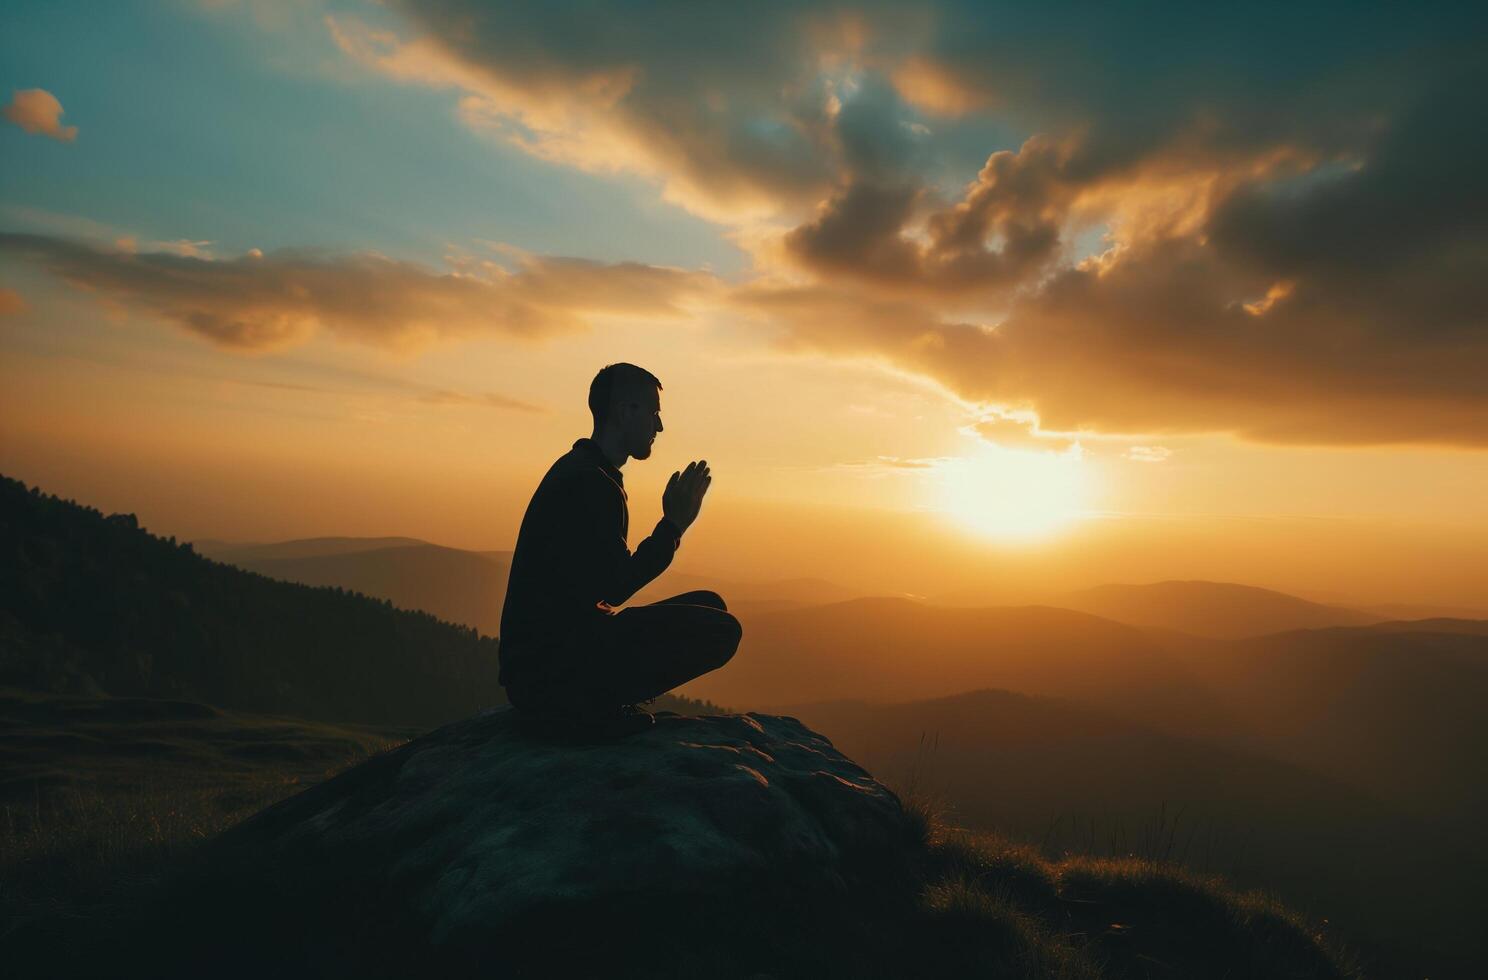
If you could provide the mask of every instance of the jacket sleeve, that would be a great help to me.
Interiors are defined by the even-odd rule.
[[[669,566],[680,543],[681,531],[664,516],[649,536],[641,542],[633,553],[628,549],[626,503],[622,490],[601,473],[596,472],[574,482],[576,517],[571,526],[578,536],[572,548],[584,594],[612,605],[621,605],[657,577]]]

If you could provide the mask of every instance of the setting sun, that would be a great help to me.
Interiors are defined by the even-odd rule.
[[[1078,520],[1087,504],[1089,477],[1079,447],[1059,453],[1019,450],[988,446],[972,456],[945,462],[940,472],[940,509],[959,524],[978,533],[1000,539],[1023,540],[1046,537]]]

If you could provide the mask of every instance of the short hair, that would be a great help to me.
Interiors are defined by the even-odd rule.
[[[639,387],[648,383],[658,390],[662,390],[662,384],[652,373],[633,364],[622,362],[605,365],[596,375],[591,383],[588,398],[588,405],[594,420],[596,430],[608,420],[616,392],[631,387]]]

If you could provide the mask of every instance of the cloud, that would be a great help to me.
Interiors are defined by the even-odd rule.
[[[1480,187],[1488,134],[1465,121],[1479,117],[1488,73],[1463,63],[1460,46],[1410,27],[1415,48],[1370,66],[1391,82],[1362,77],[1354,90],[1338,84],[1364,71],[1357,52],[1320,49],[1316,61],[1287,68],[1320,88],[1265,114],[1259,99],[1276,85],[1275,73],[1261,72],[1251,93],[1226,64],[1185,88],[1171,64],[1111,63],[1110,87],[1126,94],[1167,79],[1147,102],[1112,101],[1108,93],[1070,89],[1051,69],[1066,64],[1078,80],[1090,71],[1071,56],[1043,66],[991,39],[955,83],[1067,128],[1062,136],[1034,136],[1016,150],[997,150],[957,198],[942,204],[928,184],[850,181],[808,221],[785,235],[782,254],[811,276],[804,284],[760,283],[741,292],[742,306],[784,328],[785,347],[874,359],[933,378],[963,400],[1033,412],[1046,430],[1108,434],[1227,432],[1260,441],[1311,444],[1424,444],[1488,447],[1488,252],[1488,203]],[[1082,255],[1076,244],[1097,230],[1103,241]]]
[[[1040,429],[1037,417],[1030,413],[1017,414],[998,412],[990,412],[967,428],[975,434],[988,441],[1005,448],[1019,448],[1055,452],[1064,452],[1076,444],[1076,440],[1059,434],[1045,432]]]
[[[1166,447],[1160,446],[1152,446],[1139,445],[1131,447],[1123,456],[1127,459],[1138,462],[1153,463],[1165,462],[1172,455],[1172,451]]]
[[[784,329],[777,342],[784,350],[870,358],[935,379],[961,400],[1031,412],[1046,431],[1118,434],[1228,432],[1259,441],[1323,444],[1414,443],[1488,447],[1488,336],[1478,311],[1488,309],[1488,270],[1454,250],[1459,276],[1405,268],[1328,284],[1299,278],[1296,286],[1257,315],[1254,301],[1275,292],[1270,274],[1229,261],[1218,244],[1177,238],[1126,251],[1115,261],[1067,269],[1014,303],[1002,320],[979,322],[946,318],[930,301],[886,299],[836,287],[755,285],[741,288],[733,298],[739,309]],[[1428,281],[1443,287],[1442,295],[1428,295]]]
[[[345,340],[393,349],[409,349],[444,340],[497,334],[528,340],[585,328],[592,316],[609,314],[675,316],[688,299],[713,288],[706,275],[633,263],[606,264],[576,259],[524,256],[515,272],[487,261],[446,273],[372,253],[342,254],[293,249],[216,260],[185,254],[180,250],[136,252],[47,236],[0,233],[0,251],[8,252],[127,309],[167,320],[224,348],[245,351],[277,350],[302,343],[321,330]]]
[[[23,312],[27,309],[27,305],[19,292],[7,287],[0,287],[0,316],[16,314]]]
[[[72,142],[77,138],[78,127],[61,125],[60,118],[64,110],[59,100],[49,92],[40,88],[14,91],[11,102],[1,110],[7,120],[29,133],[44,135],[61,142]]]
[[[1488,447],[1488,195],[1481,188],[1488,133],[1478,122],[1488,81],[1480,49],[1488,12],[1469,4],[1406,12],[1397,5],[1355,5],[1346,25],[1324,8],[1160,4],[1143,18],[1116,4],[1081,9],[941,0],[925,4],[764,2],[714,9],[676,1],[646,5],[490,4],[473,0],[390,0],[396,21],[378,26],[340,14],[326,21],[342,52],[388,78],[450,91],[452,109],[465,124],[559,165],[648,176],[666,199],[719,222],[756,254],[758,278],[701,296],[769,325],[783,349],[873,360],[935,380],[957,398],[998,412],[993,439],[1038,438],[1041,432],[1157,438],[1162,433],[1220,432],[1285,443],[1422,443]],[[559,329],[577,314],[529,298],[586,278],[586,268],[545,259],[510,276],[470,272],[515,308],[498,319],[516,333]],[[643,307],[669,292],[640,269],[608,268],[584,288],[619,305],[635,289]]]
[[[440,405],[471,406],[532,413],[541,413],[547,411],[541,406],[495,393],[470,393],[439,389],[427,392],[420,400],[430,404]]]
[[[939,469],[953,459],[948,457],[909,458],[886,455],[878,455],[866,459],[842,461],[831,465],[828,469],[843,469],[861,471],[872,476],[881,476],[896,472],[909,471],[927,471]]]
[[[1023,284],[1059,255],[1063,214],[1074,194],[1060,178],[1061,161],[1067,157],[1064,149],[1051,141],[1035,137],[1016,152],[994,152],[961,201],[928,214],[923,220],[924,234],[915,236],[910,227],[925,191],[912,185],[887,186],[856,180],[819,208],[816,217],[785,235],[785,252],[805,267],[831,278],[855,278],[880,289],[941,293],[972,291],[995,294]]]
[[[401,377],[380,375],[301,362],[292,367],[297,374],[324,375],[329,381],[323,385],[246,375],[172,369],[174,376],[187,373],[196,378],[271,390],[340,397],[370,393],[377,395],[391,395],[401,400],[439,406],[468,406],[529,413],[543,413],[549,410],[539,405],[491,392],[466,392],[433,387]]]
[[[832,16],[778,5],[766,10],[750,5],[702,10],[685,5],[649,12],[611,8],[472,3],[462,0],[394,4],[408,20],[403,32],[376,29],[353,17],[327,18],[335,42],[355,60],[400,81],[456,90],[459,118],[539,157],[590,171],[639,173],[660,181],[666,199],[713,218],[773,211],[782,200],[806,206],[829,186],[833,168],[819,150],[829,123],[817,59],[822,48],[843,49],[850,43],[850,28]]]

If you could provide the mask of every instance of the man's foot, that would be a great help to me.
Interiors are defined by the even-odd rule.
[[[640,733],[650,729],[654,723],[654,717],[647,711],[635,704],[597,709],[551,709],[518,711],[516,716],[521,726],[535,736],[563,741],[606,741]]]
[[[625,705],[611,711],[607,711],[581,717],[581,724],[593,732],[596,737],[605,738],[619,738],[640,733],[650,729],[654,724],[654,718],[648,710],[636,705]]]

